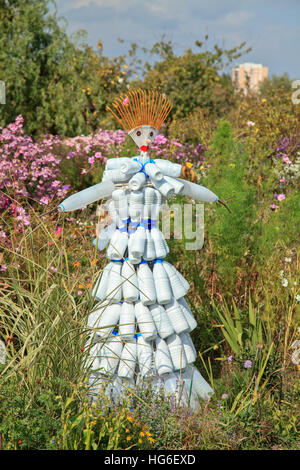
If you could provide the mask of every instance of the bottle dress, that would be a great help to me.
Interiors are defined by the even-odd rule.
[[[197,354],[190,335],[197,323],[185,298],[190,287],[188,282],[171,263],[171,256],[166,260],[170,249],[159,227],[159,214],[164,203],[175,194],[182,194],[197,200],[210,203],[218,200],[217,196],[208,189],[180,178],[182,168],[180,164],[161,159],[151,159],[148,154],[148,144],[156,137],[159,127],[156,122],[144,116],[132,130],[132,123],[126,126],[140,150],[140,155],[130,158],[111,158],[107,162],[101,183],[67,198],[60,206],[61,211],[68,211],[106,197],[106,203],[111,222],[94,240],[94,245],[100,250],[105,250],[108,262],[93,287],[92,294],[96,304],[87,319],[87,326],[91,334],[86,350],[90,351],[85,366],[89,368],[91,390],[96,399],[99,387],[105,385],[107,393],[112,401],[117,401],[126,387],[150,383],[154,390],[162,389],[166,395],[174,395],[179,402],[196,410],[200,399],[207,400],[214,392],[194,365]],[[124,107],[127,100],[125,96],[121,101]],[[129,93],[129,100],[133,101],[133,95]]]

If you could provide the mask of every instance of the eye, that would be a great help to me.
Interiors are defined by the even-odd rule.
[[[150,135],[151,138],[153,136],[153,132],[151,131],[149,135]]]
[[[141,135],[141,131],[138,130],[136,133],[138,137],[139,136]]]

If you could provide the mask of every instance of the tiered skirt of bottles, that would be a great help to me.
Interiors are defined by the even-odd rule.
[[[108,263],[93,288],[93,295],[98,302],[88,319],[88,326],[93,333],[88,364],[91,368],[91,379],[97,384],[109,378],[109,392],[113,400],[117,399],[124,386],[136,384],[149,379],[157,386],[162,386],[166,394],[174,394],[182,402],[196,409],[200,398],[207,399],[214,392],[193,364],[197,355],[189,333],[198,326],[184,297],[189,289],[189,284],[173,265],[164,260],[170,250],[163,235],[157,226],[157,220],[166,196],[143,180],[143,185],[136,189],[125,186],[114,190],[111,199],[108,203],[108,211],[113,223],[101,233],[94,242],[100,250],[107,248]]]

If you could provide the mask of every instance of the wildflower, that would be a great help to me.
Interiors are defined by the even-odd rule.
[[[222,394],[221,398],[223,399],[227,399],[228,398],[228,394],[224,393],[225,394]]]
[[[283,260],[287,263],[290,263],[292,261],[290,257],[287,257]]]
[[[266,98],[262,98],[261,102],[264,103],[267,101]]]
[[[1,265],[0,270],[1,271],[6,271],[7,270],[7,266],[5,265]]]
[[[88,157],[88,163],[93,164],[94,164],[95,160],[95,158],[94,157],[90,157],[89,159]]]
[[[250,360],[246,360],[244,364],[244,368],[245,368],[247,369],[252,367],[252,361]]]
[[[50,266],[50,269],[55,272],[57,271],[57,268],[53,266]]]
[[[280,277],[283,278],[284,276],[284,270],[281,270],[279,273]]]
[[[127,436],[126,439],[128,441],[130,441],[132,438],[132,436]]]
[[[82,295],[82,291],[80,289],[77,293],[78,296],[81,296]]]
[[[59,226],[58,226],[56,231],[55,232],[56,235],[58,235],[62,233],[63,228]]]
[[[80,266],[80,262],[78,261],[76,262],[75,262],[73,266],[75,267],[79,267]]]
[[[151,437],[148,438],[148,439],[150,443],[154,443],[155,441],[156,440]]]
[[[280,194],[278,195],[277,196],[277,200],[280,201],[284,200],[286,197],[284,194]]]
[[[247,121],[246,125],[249,127],[252,127],[256,124],[252,121]]]
[[[45,196],[44,196],[40,199],[39,203],[40,201],[40,204],[48,205],[49,203],[49,199]]]
[[[300,301],[300,296],[298,293],[295,297],[295,299],[296,301]]]
[[[233,356],[231,356],[233,355],[229,356],[227,360],[229,363],[232,362]]]
[[[279,206],[275,204],[271,204],[270,207],[272,210],[276,210],[280,207]]]
[[[145,435],[145,434],[142,430],[140,433],[140,436],[144,437]]]
[[[284,183],[285,182],[285,178],[283,177],[281,178],[280,179],[280,183]]]
[[[285,278],[284,278],[281,283],[282,283],[282,285],[283,287],[287,287],[288,285],[288,280]]]
[[[80,289],[84,288],[85,287],[81,284],[79,284],[78,287]]]
[[[292,164],[291,160],[286,156],[283,156],[283,161],[288,164]]]
[[[139,438],[138,441],[138,443],[142,443],[142,439]]]
[[[19,439],[18,444],[22,444],[22,440],[20,440]]]
[[[96,152],[94,156],[94,157],[98,159],[98,158],[102,158],[102,153],[100,152]]]
[[[88,289],[91,287],[91,283],[87,283],[86,286]]]
[[[188,168],[192,168],[193,166],[194,165],[190,162],[187,162],[186,165]]]
[[[129,433],[130,432],[128,428],[126,428],[125,433]]]
[[[128,105],[129,101],[129,98],[127,97],[123,100],[122,104],[124,105]],[[125,65],[124,66],[125,68]]]

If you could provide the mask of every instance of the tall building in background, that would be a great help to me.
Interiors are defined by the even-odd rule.
[[[255,93],[258,92],[260,83],[268,77],[268,67],[262,66],[262,64],[249,63],[245,63],[237,66],[233,68],[232,77],[232,81],[234,85],[237,90],[243,90],[246,95],[248,91],[248,88]]]

